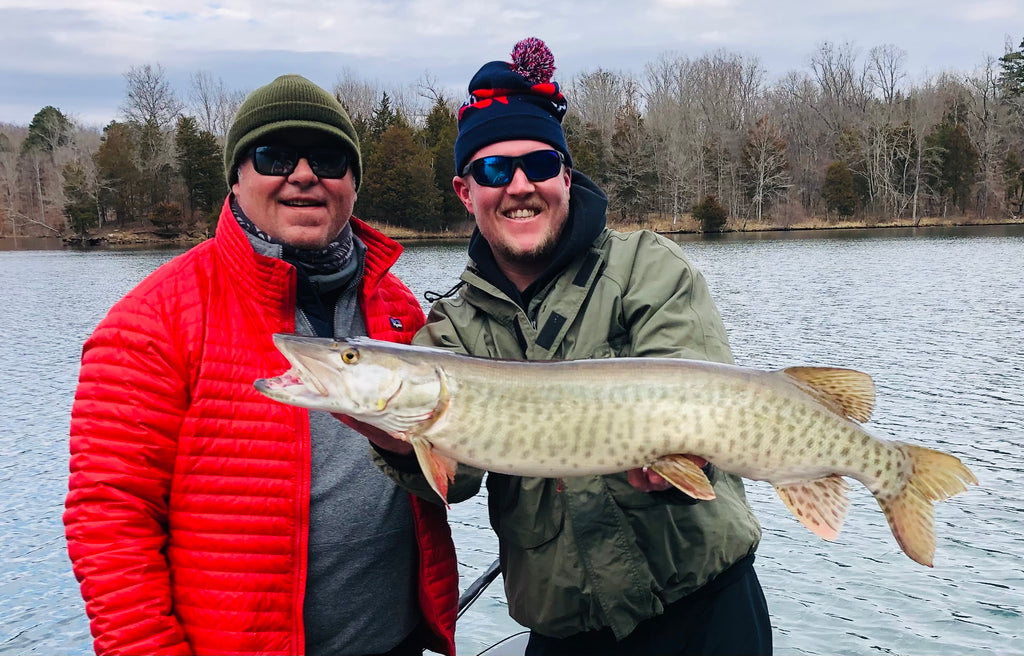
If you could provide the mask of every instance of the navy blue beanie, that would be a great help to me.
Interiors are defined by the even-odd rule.
[[[454,149],[456,175],[460,175],[474,154],[485,146],[502,141],[517,140],[533,140],[547,143],[565,156],[566,166],[571,168],[572,162],[561,123],[568,107],[557,83],[550,81],[554,68],[552,54],[543,41],[531,37],[517,43],[512,53],[512,62],[492,61],[481,67],[469,84],[470,97],[460,108],[458,116],[458,134]]]

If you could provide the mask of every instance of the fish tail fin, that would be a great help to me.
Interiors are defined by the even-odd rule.
[[[901,491],[893,497],[885,498],[876,497],[888,521],[893,534],[899,545],[909,557],[919,563],[931,567],[935,548],[933,502],[943,500],[967,490],[967,483],[978,485],[977,477],[957,458],[945,453],[904,443],[901,447],[912,460],[911,473]]]
[[[410,440],[420,467],[430,486],[439,496],[447,508],[450,508],[447,499],[448,483],[454,479],[458,463],[452,459],[435,453],[433,447],[427,439],[414,436]]]

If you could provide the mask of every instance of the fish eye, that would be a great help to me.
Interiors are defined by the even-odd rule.
[[[357,349],[353,348],[348,348],[341,353],[341,358],[344,363],[349,364],[354,364],[358,362],[359,358],[359,353]]]

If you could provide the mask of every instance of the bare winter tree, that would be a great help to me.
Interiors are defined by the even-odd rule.
[[[184,107],[183,103],[178,99],[167,78],[163,67],[159,64],[154,65],[147,64],[140,66],[133,66],[124,75],[127,87],[125,103],[121,107],[122,113],[127,120],[142,125],[152,122],[162,131],[170,130],[174,126]]]
[[[907,53],[891,45],[883,45],[870,49],[867,65],[867,78],[870,88],[878,95],[869,99],[860,120],[847,125],[847,134],[859,140],[862,160],[855,170],[866,180],[871,198],[892,217],[900,217],[911,203],[916,182],[914,172],[914,136],[912,128],[901,115],[907,110],[898,104],[902,94],[901,83],[907,77],[902,67]]]
[[[701,114],[703,133],[703,145],[708,177],[708,187],[700,195],[715,194],[720,202],[724,202],[730,215],[737,215],[744,204],[740,168],[740,153],[746,131],[753,122],[764,76],[764,70],[757,58],[749,58],[739,54],[719,50],[695,60],[692,69],[694,91]]]
[[[377,82],[367,81],[360,77],[351,69],[346,67],[339,75],[334,87],[334,94],[347,110],[353,120],[361,118],[368,121],[373,114],[374,110],[381,98],[383,91],[381,87]]]
[[[901,216],[911,204],[917,181],[915,173],[915,136],[909,123],[895,124],[883,118],[872,120],[872,115],[885,116],[887,112],[880,108],[874,112],[869,112],[868,124],[863,135],[864,155],[862,165],[868,181],[871,196],[893,219]]]
[[[21,141],[24,137],[25,128],[16,128],[4,125],[0,131],[0,209],[3,213],[3,223],[0,227],[0,236],[7,236],[7,230],[10,229],[10,236],[16,239],[19,235],[19,228],[25,221],[25,216],[20,207],[20,195],[22,187],[19,183],[19,168],[18,164]]]
[[[350,68],[346,67],[339,75],[333,90],[335,96],[343,105],[353,120],[361,119],[367,122],[371,119],[384,93],[387,93],[392,107],[407,120],[415,123],[418,118],[426,114],[420,110],[423,103],[419,102],[419,85],[413,84],[400,88],[386,87],[378,82],[365,80]]]
[[[625,105],[630,94],[635,87],[635,83],[631,76],[603,69],[598,69],[592,72],[586,72],[575,76],[564,91],[570,100],[569,105],[582,119],[583,124],[592,128],[600,135],[604,149],[610,149],[612,137],[616,128],[616,120],[620,111]]]
[[[962,82],[955,77],[944,74],[925,81],[911,90],[906,103],[905,116],[913,134],[913,162],[912,167],[913,185],[911,205],[911,217],[916,227],[923,217],[922,212],[927,200],[938,194],[929,185],[930,173],[936,166],[940,153],[938,148],[929,144],[928,135],[941,120],[944,112],[953,98],[962,96],[963,87]]]
[[[702,134],[700,113],[697,109],[691,61],[684,57],[664,54],[646,66],[642,87],[647,113],[647,125],[652,141],[658,145],[654,151],[654,164],[658,174],[659,189],[656,196],[663,201],[662,211],[671,212],[674,228],[681,213],[696,203],[700,195],[699,189],[703,180]]]
[[[886,107],[893,108],[901,92],[901,84],[907,77],[904,68],[907,52],[890,44],[873,47],[869,52],[868,69],[868,80],[873,89],[877,91]]]
[[[189,92],[190,110],[199,123],[200,128],[223,139],[226,135],[234,116],[246,95],[245,91],[228,89],[221,78],[215,78],[207,71],[194,72],[190,77],[191,86]]]
[[[180,185],[180,179],[174,175],[175,154],[173,144],[173,134],[184,106],[173,90],[161,65],[147,65],[132,67],[125,75],[127,85],[125,102],[122,108],[136,145],[134,153],[136,166],[143,176],[143,187],[146,193],[145,206],[147,213],[151,213],[163,204],[170,203]]]
[[[420,101],[421,106],[428,112],[439,100],[443,100],[447,107],[456,113],[463,100],[459,94],[454,90],[450,89],[446,90],[441,87],[439,80],[428,72],[425,72],[415,83],[416,94]]]
[[[824,210],[820,203],[820,195],[823,178],[822,173],[834,158],[834,136],[827,124],[815,108],[821,92],[814,80],[804,73],[790,72],[766,93],[768,112],[778,120],[783,138],[788,144],[787,152],[791,165],[790,173],[793,179],[793,186],[790,193],[797,198],[804,213],[809,214]]]
[[[972,75],[967,77],[966,84],[969,94],[967,131],[979,157],[979,183],[976,189],[976,205],[980,216],[987,217],[994,203],[998,203],[1003,194],[1002,173],[1001,168],[1007,153],[1007,134],[1003,127],[1010,123],[1006,105],[1000,102],[1000,85],[998,60],[989,55],[982,66]]]
[[[742,152],[742,164],[749,187],[756,220],[761,223],[765,207],[784,196],[791,183],[788,169],[789,165],[786,154],[787,145],[783,139],[781,129],[770,117],[766,116],[758,120],[756,124],[748,133],[748,138]]]
[[[857,50],[848,42],[838,46],[825,41],[811,57],[810,62],[812,74],[820,89],[821,93],[815,108],[829,127],[837,133],[845,126],[858,123],[866,110],[870,99],[871,79],[868,68],[858,64]]]

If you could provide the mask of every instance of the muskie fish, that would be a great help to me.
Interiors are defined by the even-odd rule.
[[[813,532],[827,540],[836,539],[849,507],[847,476],[862,482],[877,499],[901,548],[913,560],[931,567],[934,553],[933,501],[946,499],[978,483],[971,471],[954,456],[914,445],[876,439],[859,424],[868,420],[875,401],[872,377],[851,369],[804,367],[767,371],[708,362],[665,358],[619,358],[592,360],[522,362],[470,357],[439,349],[401,345],[364,338],[334,340],[277,334],[274,343],[293,366],[285,375],[255,381],[258,391],[287,404],[348,415],[410,443],[431,486],[443,500],[458,461],[492,472],[534,477],[571,477],[613,473],[648,466],[691,497],[710,501],[716,495],[702,469],[685,455],[700,456],[721,469],[746,478],[771,482],[788,509]]]

